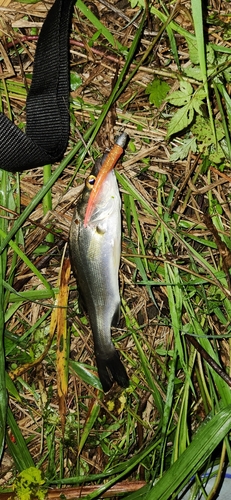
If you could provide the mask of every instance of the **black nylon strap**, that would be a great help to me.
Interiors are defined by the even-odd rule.
[[[69,67],[68,63],[69,27],[72,8],[75,0],[55,0],[44,22],[39,38],[35,55],[33,75],[32,81],[26,104],[27,124],[25,134],[4,115],[0,112],[0,168],[14,172],[30,169],[60,160],[66,150],[69,132]]]

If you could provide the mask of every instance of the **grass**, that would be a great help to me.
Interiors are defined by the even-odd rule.
[[[153,27],[146,19],[146,10],[141,10],[137,28],[129,23],[142,7],[143,2],[133,0],[122,13],[115,14],[119,29],[115,29],[114,12],[103,6],[103,15],[94,14],[79,0],[76,5],[71,36],[71,73],[79,77],[70,99],[71,132],[67,154],[60,164],[17,175],[1,172],[0,217],[0,450],[2,458],[0,481],[0,500],[4,498],[5,491],[20,490],[21,473],[27,470],[28,492],[35,494],[33,483],[34,466],[42,471],[44,480],[39,491],[51,499],[51,487],[60,495],[86,495],[89,500],[114,493],[114,498],[174,499],[193,477],[193,496],[202,491],[205,498],[216,498],[223,481],[222,471],[231,461],[230,436],[230,322],[231,318],[230,251],[230,102],[229,91],[231,55],[229,45],[228,13],[226,2],[208,3],[207,11],[200,0],[194,0],[181,6],[154,2],[149,12]],[[119,328],[113,331],[113,339],[129,372],[130,386],[125,392],[116,387],[106,396],[102,392],[94,362],[92,336],[87,319],[80,307],[73,277],[68,278],[70,270],[66,245],[74,203],[84,179],[94,160],[113,142],[111,132],[116,136],[124,127],[131,138],[122,162],[116,171],[122,199],[121,318]],[[20,75],[0,82],[1,110],[14,118],[19,126],[24,127],[25,86]],[[30,27],[25,27],[22,12],[37,21],[35,5],[17,3],[14,8],[21,23],[15,33],[22,43],[7,48],[17,71],[16,54],[20,52],[29,85],[31,68],[27,69],[26,52],[34,56],[35,42],[26,37],[31,35]],[[202,474],[216,463],[220,466],[213,492],[205,493],[206,479]],[[37,3],[41,19],[45,14],[44,7]]]

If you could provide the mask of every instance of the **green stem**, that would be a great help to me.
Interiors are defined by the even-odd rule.
[[[45,216],[49,211],[53,210],[52,209],[52,195],[51,188],[46,194],[43,199],[43,212]],[[43,171],[43,182],[45,186],[47,182],[48,182],[52,174],[52,170],[50,164],[44,166]],[[54,236],[52,233],[48,233],[46,237],[46,241],[51,244],[54,243]],[[51,227],[48,223],[47,228]]]

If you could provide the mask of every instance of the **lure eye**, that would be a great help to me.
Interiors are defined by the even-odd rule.
[[[89,175],[89,176],[86,180],[86,187],[91,190],[93,188],[96,178],[94,175]]]

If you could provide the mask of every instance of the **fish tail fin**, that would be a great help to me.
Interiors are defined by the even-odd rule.
[[[99,376],[104,392],[108,392],[112,386],[114,381],[116,381],[120,387],[127,388],[129,385],[129,379],[123,364],[122,363],[119,355],[115,348],[106,358],[105,355],[97,355],[96,360],[98,371]]]

